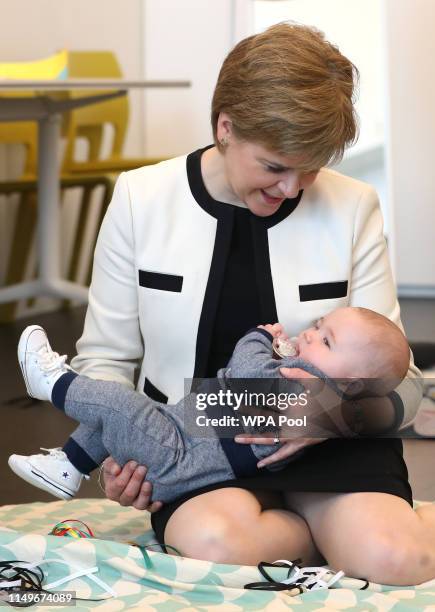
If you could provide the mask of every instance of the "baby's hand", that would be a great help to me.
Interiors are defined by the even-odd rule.
[[[280,323],[277,323],[273,324],[259,325],[258,328],[266,330],[269,333],[273,336],[273,338],[281,337],[285,339],[287,338],[287,337],[284,332],[282,325]]]

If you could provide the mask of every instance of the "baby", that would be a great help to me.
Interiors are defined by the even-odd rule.
[[[205,434],[192,424],[199,414],[210,417],[235,415],[234,407],[205,405],[205,412],[199,412],[197,400],[201,386],[174,405],[164,405],[114,382],[94,380],[77,374],[65,363],[66,357],[53,352],[43,329],[37,325],[24,329],[18,348],[19,361],[29,395],[38,399],[51,401],[54,406],[90,428],[89,448],[78,449],[92,457],[98,456],[101,461],[110,454],[121,465],[132,459],[148,468],[148,477],[153,484],[154,499],[167,502],[191,490],[213,483],[256,474],[258,461],[276,451],[278,446],[262,445],[239,445],[232,439],[237,433],[262,431],[255,425],[240,425],[225,436],[214,421]],[[262,379],[251,383],[273,387],[279,378],[279,384],[294,384],[281,376],[279,368],[286,367],[304,369],[325,382],[343,397],[387,395],[404,378],[409,366],[410,353],[407,341],[401,330],[388,319],[368,309],[347,307],[335,310],[320,319],[315,326],[300,333],[295,342],[295,356],[277,359],[272,347],[274,339],[287,339],[280,324],[261,326],[248,332],[237,344],[227,368],[221,369],[205,388],[204,396],[241,387],[242,381],[236,379]],[[60,449],[48,449],[48,455],[11,455],[9,464],[13,471],[25,480],[61,499],[71,499],[76,493],[85,475],[75,460]],[[279,444],[279,427],[274,427],[274,444]],[[278,422],[276,410],[267,410]]]

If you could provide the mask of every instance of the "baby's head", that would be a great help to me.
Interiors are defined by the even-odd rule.
[[[382,396],[393,390],[405,376],[409,366],[410,352],[407,339],[399,328],[387,318],[369,309],[356,307],[348,307],[335,310],[318,320],[315,326],[299,333],[297,347],[299,357],[311,363],[332,379],[346,379],[342,384],[347,393]]]

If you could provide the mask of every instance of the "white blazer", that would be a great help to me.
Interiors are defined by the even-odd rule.
[[[205,190],[200,173],[200,151],[195,153],[121,174],[98,237],[84,333],[77,344],[78,355],[71,362],[74,369],[93,378],[113,380],[134,387],[135,371],[139,367],[137,389],[160,401],[174,403],[189,391],[189,378],[203,375],[221,279],[231,231],[234,206],[212,200]],[[262,295],[265,311],[279,320],[290,335],[297,334],[315,319],[340,306],[362,306],[378,311],[400,325],[400,314],[383,233],[383,223],[377,195],[371,186],[328,169],[322,169],[313,184],[295,199],[284,203],[282,217],[271,224],[264,218],[252,217],[257,273],[262,282]],[[407,424],[414,417],[421,399],[420,373],[412,361],[407,379],[397,388],[396,408],[398,423]]]

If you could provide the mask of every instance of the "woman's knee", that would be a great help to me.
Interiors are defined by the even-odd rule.
[[[219,563],[237,563],[236,559],[240,559],[246,551],[240,550],[249,538],[247,531],[255,530],[261,514],[261,507],[255,498],[251,499],[233,492],[233,503],[228,505],[228,510],[219,504],[213,504],[211,498],[206,505],[199,497],[190,500],[177,509],[169,521],[165,530],[165,544],[173,546],[184,556],[192,558],[207,560]],[[244,520],[241,519],[244,510]]]
[[[375,545],[375,551],[373,567],[373,574],[369,579],[380,583],[401,586],[417,585],[435,577],[435,553],[423,538],[419,539],[403,534],[404,535],[388,536],[380,539]]]
[[[168,522],[165,532],[165,543],[176,548],[183,556],[223,563],[254,565],[262,560],[267,561],[285,557],[290,558],[304,557],[308,562],[318,558],[318,552],[315,548],[306,522],[298,516],[280,509],[263,511],[263,505],[256,496],[249,492],[237,489],[214,491],[192,499],[179,507]]]
[[[434,552],[423,542],[404,534],[403,536],[381,533],[373,533],[364,538],[364,544],[355,546],[350,550],[341,555],[339,553],[327,560],[335,569],[344,571],[346,575],[366,579],[371,582],[399,586],[417,585],[434,577],[435,559]]]
[[[170,530],[165,531],[165,541],[170,543],[174,540],[179,546],[175,545],[182,555],[191,558],[206,560],[218,563],[236,563],[242,552],[238,549],[237,528],[234,522],[230,517],[216,513],[211,513],[207,518],[206,522],[197,524],[195,529],[194,524],[181,534],[172,534]]]

